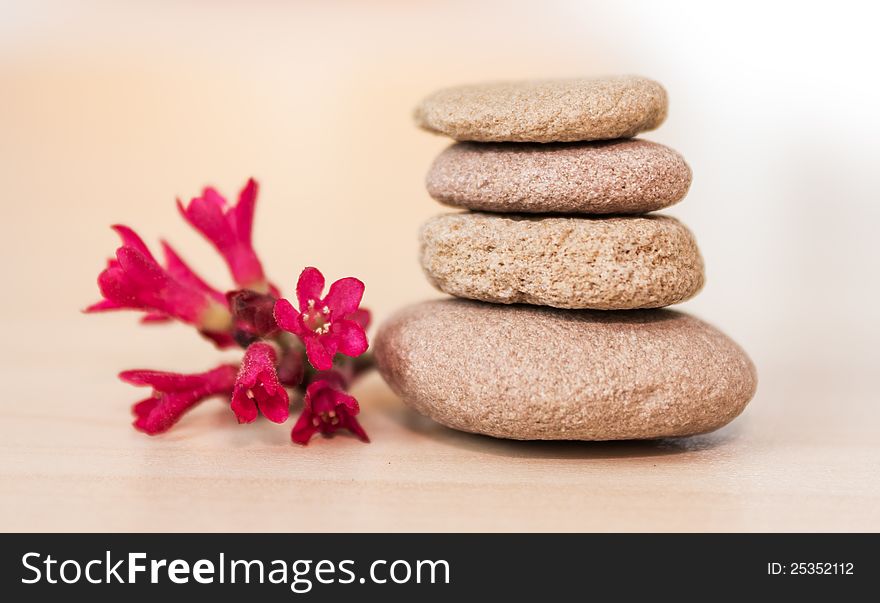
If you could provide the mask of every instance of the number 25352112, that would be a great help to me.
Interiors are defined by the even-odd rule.
[[[786,563],[772,562],[767,564],[767,573],[771,575],[854,575],[854,564],[851,562],[796,562]]]

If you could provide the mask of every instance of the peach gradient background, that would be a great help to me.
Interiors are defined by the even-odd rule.
[[[809,8],[800,3],[745,2],[721,10],[707,3],[595,2],[12,2],[0,0],[0,176],[3,210],[0,237],[4,291],[0,300],[3,400],[0,409],[0,529],[438,529],[493,530],[564,529],[880,529],[877,362],[880,322],[872,305],[879,295],[877,242],[880,85],[876,77],[876,16],[855,1]],[[528,445],[457,434],[420,420],[400,405],[375,376],[361,387],[365,425],[376,441],[369,448],[344,438],[293,449],[284,428],[237,428],[219,405],[200,410],[163,440],[150,440],[128,429],[128,404],[141,393],[114,380],[114,372],[131,366],[200,371],[219,355],[181,327],[137,328],[132,314],[85,318],[77,311],[97,298],[95,277],[116,244],[110,222],[131,224],[152,244],[164,235],[215,284],[228,282],[222,262],[176,215],[174,198],[192,196],[208,182],[233,195],[251,174],[262,184],[255,238],[268,272],[289,292],[302,266],[316,264],[331,278],[355,274],[367,283],[366,303],[380,320],[404,304],[437,295],[423,279],[416,260],[416,231],[422,220],[443,210],[423,192],[423,174],[447,140],[416,130],[409,116],[416,101],[436,87],[488,79],[638,73],[663,81],[672,99],[669,120],[647,137],[682,151],[696,175],[688,198],[670,211],[694,230],[707,264],[708,282],[700,297],[682,306],[724,329],[750,352],[761,374],[758,397],[743,417],[720,434],[677,444]],[[282,520],[269,521],[279,507],[289,510]]]

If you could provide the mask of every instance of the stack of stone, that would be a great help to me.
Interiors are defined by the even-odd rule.
[[[690,299],[703,286],[703,263],[691,232],[673,217],[646,214],[681,201],[690,186],[691,171],[681,156],[669,147],[631,137],[659,126],[667,114],[667,94],[658,83],[637,77],[531,82],[467,86],[439,91],[423,101],[415,113],[419,126],[458,140],[435,160],[426,180],[429,194],[441,203],[469,210],[431,218],[421,230],[421,263],[434,286],[458,298],[427,302],[403,309],[383,325],[374,343],[379,369],[392,388],[413,408],[452,428],[504,438],[598,440],[637,439],[690,435],[715,430],[735,418],[752,398],[756,385],[756,370],[744,352],[722,332],[688,314],[659,308]]]

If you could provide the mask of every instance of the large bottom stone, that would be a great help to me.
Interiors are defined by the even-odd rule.
[[[503,438],[531,440],[603,440],[648,439],[705,433],[727,424],[742,412],[756,390],[756,368],[737,344],[715,328],[687,314],[666,309],[619,312],[559,310],[526,306],[503,306],[464,300],[429,301],[405,308],[383,324],[373,344],[380,372],[393,390],[411,407],[443,424],[456,429]]]

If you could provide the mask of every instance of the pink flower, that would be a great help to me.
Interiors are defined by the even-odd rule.
[[[99,275],[98,284],[104,299],[87,308],[85,312],[94,312],[125,309],[143,310],[147,313],[143,319],[147,322],[158,322],[174,318],[197,327],[204,335],[212,339],[221,347],[233,344],[229,331],[231,327],[231,317],[223,294],[208,285],[190,269],[169,245],[163,242],[163,249],[166,260],[166,269],[161,266],[138,235],[127,226],[117,225],[113,229],[120,235],[123,245],[117,249],[115,259],[109,260],[107,268]]]
[[[180,213],[192,227],[199,231],[223,256],[238,287],[264,293],[269,291],[270,287],[266,280],[261,263],[252,247],[252,229],[258,186],[255,180],[250,179],[240,193],[237,205],[229,207],[226,199],[210,186],[204,189],[201,197],[192,199],[186,208],[179,199],[177,203]]]
[[[308,386],[304,399],[304,409],[291,433],[291,437],[294,442],[305,446],[313,435],[319,432],[325,435],[329,435],[342,428],[348,429],[364,442],[369,442],[369,438],[355,417],[359,412],[359,406],[355,398],[339,390],[331,378],[317,379]]]
[[[364,290],[364,285],[360,280],[350,277],[338,280],[331,285],[326,297],[320,298],[326,281],[318,269],[310,267],[302,271],[297,284],[297,297],[300,311],[295,310],[291,303],[285,299],[280,299],[275,303],[274,313],[277,324],[284,330],[296,334],[304,343],[309,361],[318,371],[331,369],[334,355],[338,352],[348,356],[357,356],[365,352],[368,346],[364,326],[369,320],[369,314],[358,309]]]
[[[276,423],[283,423],[289,417],[289,400],[287,392],[280,382],[276,370],[277,354],[273,345],[265,342],[255,342],[247,348],[235,382],[231,406],[240,424],[254,422],[258,415],[258,410],[268,419]]]
[[[150,435],[157,435],[168,430],[189,410],[202,400],[215,395],[228,395],[232,390],[237,372],[236,365],[223,365],[210,371],[194,374],[182,374],[145,370],[131,370],[120,373],[120,379],[137,386],[150,386],[154,389],[152,396],[134,405],[132,410],[136,416],[134,423],[135,428]]]

